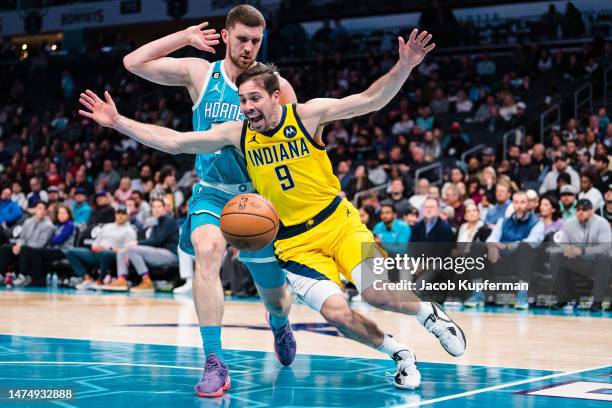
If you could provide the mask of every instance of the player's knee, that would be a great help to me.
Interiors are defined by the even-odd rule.
[[[388,297],[382,296],[375,291],[372,287],[370,287],[364,290],[363,290],[361,294],[362,300],[375,307],[384,309],[388,307],[392,306],[392,301]]]
[[[281,315],[286,314],[289,305],[284,303],[287,303],[282,301],[284,300],[280,299],[266,300],[265,303],[266,309],[271,313],[275,315]]]
[[[217,240],[204,240],[195,243],[195,249],[196,255],[200,262],[203,267],[209,264],[214,260],[220,260],[225,252],[225,243]]]
[[[334,305],[326,305],[321,309],[321,313],[328,323],[337,328],[342,329],[346,327],[351,327],[353,322],[354,318],[353,312],[347,304],[342,305],[340,304],[336,304]]]

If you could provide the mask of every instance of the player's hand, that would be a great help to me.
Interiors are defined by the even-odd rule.
[[[215,54],[215,50],[212,46],[219,44],[219,40],[220,36],[215,29],[204,29],[208,26],[208,22],[204,22],[198,25],[189,27],[185,30],[189,41],[189,45],[200,50]]]
[[[432,40],[432,35],[425,31],[418,33],[418,29],[414,29],[411,33],[407,42],[406,43],[402,37],[398,37],[399,45],[399,61],[405,63],[408,67],[412,68],[421,63],[427,53],[431,52],[435,47],[435,43],[427,44]]]
[[[115,122],[119,117],[119,114],[113,101],[107,90],[104,94],[106,101],[101,100],[95,93],[90,90],[86,90],[85,93],[81,93],[79,101],[81,104],[91,112],[83,110],[79,110],[79,114],[92,119],[102,126],[107,127],[112,127]]]

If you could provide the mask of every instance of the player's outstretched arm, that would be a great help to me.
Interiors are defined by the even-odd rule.
[[[163,85],[193,87],[195,92],[199,92],[200,88],[195,84],[191,74],[193,72],[195,77],[203,79],[210,64],[206,60],[199,58],[172,58],[166,56],[179,49],[188,46],[212,53],[216,53],[213,46],[219,44],[219,34],[213,29],[206,29],[208,23],[204,22],[153,41],[142,46],[124,57],[124,66],[131,72],[147,80]]]
[[[379,110],[388,104],[399,91],[409,76],[413,68],[419,64],[429,52],[435,48],[435,43],[430,43],[432,36],[425,31],[420,33],[414,28],[406,42],[400,37],[398,38],[399,46],[399,60],[388,73],[381,77],[362,93],[351,95],[341,99],[317,98],[299,106],[300,117],[304,120],[315,117],[322,123],[355,117]]]
[[[92,119],[102,126],[112,128],[126,135],[147,146],[172,154],[186,154],[210,153],[218,150],[228,145],[239,147],[243,122],[237,121],[226,122],[204,132],[178,132],[172,129],[139,122],[120,115],[109,93],[105,91],[105,100],[101,99],[93,92],[88,89],[85,93],[81,93],[79,101],[87,110],[79,110],[79,114]]]

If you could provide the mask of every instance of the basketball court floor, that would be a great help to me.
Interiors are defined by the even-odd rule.
[[[612,313],[591,313],[587,311],[543,311],[516,312],[509,308],[494,308],[475,311],[449,311],[467,334],[468,348],[464,357],[454,358],[447,355],[435,338],[424,330],[413,318],[380,311],[359,304],[355,307],[375,320],[382,329],[415,348],[423,380],[420,390],[409,392],[395,389],[392,384],[393,362],[379,353],[342,337],[319,316],[302,304],[294,304],[291,317],[298,344],[298,355],[291,367],[281,368],[273,353],[272,336],[265,322],[264,309],[260,302],[227,299],[224,320],[223,341],[233,386],[223,398],[204,399],[193,396],[193,386],[201,374],[203,355],[195,310],[190,297],[177,298],[164,294],[153,295],[81,293],[61,290],[0,290],[0,406],[106,407],[111,406],[154,407],[411,407],[431,405],[437,407],[612,407]],[[37,402],[9,398],[9,389],[55,389],[72,391],[72,399]]]

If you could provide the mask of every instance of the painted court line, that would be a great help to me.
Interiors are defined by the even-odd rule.
[[[466,392],[428,400],[426,400],[416,403],[405,405],[398,405],[407,408],[433,404],[438,402],[460,398],[468,396],[511,387],[528,383],[561,377],[578,374],[591,371],[594,371],[610,367],[610,363],[605,365],[599,366],[579,370],[564,372],[512,382],[484,388]]]

